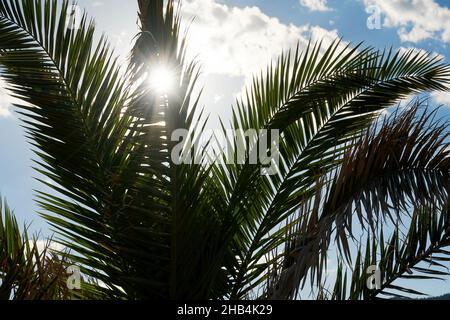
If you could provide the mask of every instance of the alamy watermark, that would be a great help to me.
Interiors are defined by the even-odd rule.
[[[280,135],[279,130],[275,129],[271,130],[258,130],[250,129],[246,131],[238,130],[207,130],[195,137],[186,129],[178,129],[173,132],[171,136],[171,141],[177,144],[172,148],[171,157],[172,162],[177,165],[184,164],[201,164],[206,161],[216,161],[220,164],[231,164],[242,165],[244,164],[261,165],[261,175],[273,175],[277,174],[280,160],[280,152],[279,147]],[[218,142],[218,147],[209,149],[208,157],[205,157],[202,151],[212,138]]]
[[[366,283],[368,289],[371,290],[380,290],[382,287],[382,280],[381,271],[379,267],[375,265],[373,265],[368,267],[366,273],[368,277]]]
[[[81,288],[81,272],[79,267],[75,265],[74,265],[67,267],[67,274],[69,275],[66,282],[67,288],[70,290],[80,290]]]
[[[77,5],[73,4],[67,8],[67,10],[65,22],[65,26],[67,29],[76,30],[80,29],[81,24],[83,16],[83,12],[81,8]]]
[[[381,18],[381,9],[378,5],[373,5],[366,8],[366,12],[371,15],[368,17],[367,22],[367,26],[369,30],[377,30],[381,29],[382,25]]]

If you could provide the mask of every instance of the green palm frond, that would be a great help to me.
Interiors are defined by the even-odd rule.
[[[23,118],[28,135],[40,159],[37,170],[54,181],[53,183],[44,182],[60,196],[39,193],[39,202],[49,222],[67,237],[64,245],[90,257],[97,270],[116,270],[121,262],[110,256],[110,252],[102,252],[105,247],[109,247],[114,227],[110,222],[111,217],[107,213],[123,206],[122,201],[113,196],[122,186],[114,184],[114,177],[119,175],[127,154],[116,152],[123,142],[123,137],[128,127],[128,118],[121,115],[127,96],[124,80],[120,77],[119,70],[105,40],[101,39],[98,45],[94,45],[94,27],[84,14],[78,26],[68,24],[70,6],[68,2],[27,0],[22,2],[2,1],[0,5],[0,63],[2,67],[2,77],[6,80],[13,95],[25,102],[18,107]],[[98,276],[100,272],[94,272],[93,276]]]
[[[321,55],[320,44],[312,45],[303,54],[299,52],[281,57],[278,63],[268,69],[266,76],[257,79],[247,97],[237,106],[232,126],[239,129],[279,129],[281,133],[279,174],[272,176],[260,176],[260,167],[251,165],[229,166],[224,170],[217,170],[217,179],[221,180],[228,202],[227,208],[240,219],[242,241],[244,245],[241,249],[243,263],[235,286],[242,289],[248,281],[244,276],[250,262],[267,253],[268,242],[273,240],[272,249],[276,248],[282,241],[271,234],[296,213],[303,199],[313,196],[317,181],[337,168],[341,162],[349,144],[375,120],[381,111],[410,94],[430,90],[446,90],[450,68],[429,54],[379,52],[370,48],[358,51],[358,46],[353,49],[348,47],[340,48],[340,43],[336,42]],[[258,144],[254,142],[248,149],[256,148]],[[236,141],[235,145],[246,142]],[[260,276],[258,272],[252,275]],[[277,233],[282,236],[282,231]]]

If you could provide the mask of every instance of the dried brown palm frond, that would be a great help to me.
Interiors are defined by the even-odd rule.
[[[398,225],[410,208],[419,208],[432,202],[437,208],[445,208],[450,190],[449,178],[450,162],[450,151],[447,139],[449,135],[446,122],[436,118],[437,109],[431,111],[424,101],[416,100],[410,105],[370,127],[362,137],[353,144],[345,155],[341,165],[329,182],[322,184],[323,191],[306,200],[301,208],[299,223],[290,237],[291,241],[285,253],[286,259],[278,282],[272,298],[288,298],[297,293],[301,281],[305,279],[309,270],[311,278],[316,280],[319,286],[322,279],[322,272],[326,265],[326,256],[334,235],[341,253],[345,259],[350,260],[351,256],[349,240],[354,236],[355,219],[365,228],[374,232],[387,221]]]

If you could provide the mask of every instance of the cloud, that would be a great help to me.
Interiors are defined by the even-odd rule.
[[[450,107],[450,92],[433,92],[431,95],[431,96],[438,105],[445,105]]]
[[[46,254],[51,255],[49,254],[53,251],[64,251],[66,248],[62,245],[59,243],[53,241],[43,240],[42,239],[36,241],[36,247],[39,253],[43,253],[46,248],[47,250]],[[30,244],[31,246],[33,245],[33,241],[30,240]]]
[[[25,106],[30,106],[32,105],[28,103],[17,98],[11,96],[8,91],[7,88],[8,86],[4,80],[3,80],[0,75],[0,118],[5,118],[14,117],[14,115],[12,111],[12,108],[13,104]]]
[[[276,18],[267,16],[257,7],[249,7],[239,8],[217,3],[215,0],[185,0],[182,9],[186,21],[196,20],[190,25],[189,34],[189,41],[190,57],[196,56],[203,66],[204,74],[220,74],[238,77],[242,76],[246,78],[257,72],[266,66],[284,50],[295,47],[298,42],[301,47],[306,47],[309,39],[316,40],[324,39],[324,47],[339,36],[337,30],[327,30],[317,26],[306,25],[300,26],[282,23]]]
[[[327,5],[327,0],[299,0],[300,5],[305,7],[309,9],[311,11],[331,11],[331,10]]]
[[[411,42],[415,43],[429,39],[434,39],[446,42],[450,42],[450,8],[440,5],[434,0],[364,0],[365,7],[377,6],[385,16],[385,18],[383,26],[389,28],[398,28],[398,34],[402,42]]]
[[[4,81],[0,78],[0,118],[3,117],[7,117],[11,116],[11,112],[9,108],[10,108],[12,102],[12,98],[9,95],[6,89],[6,85]]]
[[[333,41],[339,37],[338,31],[334,29],[330,30],[317,26],[308,24],[302,25],[287,24],[274,17],[269,16],[254,6],[239,7],[223,4],[218,0],[183,0],[182,11],[184,25],[189,25],[188,42],[188,58],[195,57],[202,67],[202,73],[201,82],[204,89],[200,105],[205,106],[210,118],[207,129],[216,129],[221,127],[219,116],[227,126],[232,118],[231,107],[251,83],[253,75],[257,75],[284,51],[296,47],[298,43],[301,49],[305,49],[310,39],[313,41],[322,40],[324,49]]]

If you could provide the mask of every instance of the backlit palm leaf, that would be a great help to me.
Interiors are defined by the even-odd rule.
[[[362,225],[376,229],[383,219],[410,205],[417,206],[432,200],[443,206],[448,195],[448,160],[445,142],[446,128],[440,125],[425,127],[428,116],[421,117],[414,107],[394,122],[386,122],[380,130],[368,129],[382,111],[409,95],[434,90],[445,90],[450,81],[450,68],[430,55],[409,51],[405,53],[382,52],[336,41],[326,48],[319,42],[283,55],[267,69],[266,74],[255,79],[246,96],[235,106],[231,127],[238,130],[278,129],[280,133],[280,162],[275,175],[261,175],[262,166],[247,163],[224,165],[221,157],[211,164],[175,163],[172,152],[178,143],[170,138],[177,129],[185,129],[196,139],[207,124],[195,89],[199,74],[197,64],[186,59],[186,39],[182,34],[180,10],[172,0],[138,0],[140,31],[131,54],[129,69],[122,75],[105,40],[96,41],[93,25],[84,14],[78,26],[71,23],[69,2],[52,0],[5,0],[0,3],[0,70],[13,95],[24,102],[17,106],[38,157],[37,171],[54,181],[45,183],[55,192],[38,196],[43,215],[59,234],[61,243],[73,252],[62,256],[80,265],[84,274],[97,280],[96,297],[136,299],[169,298],[173,299],[270,298],[293,298],[308,275],[320,283],[332,234],[337,234],[341,254],[350,261],[351,253],[344,235],[352,235],[351,219],[358,216]],[[160,67],[170,74],[173,86],[165,92],[156,91],[151,82]],[[208,146],[198,151],[183,140],[183,151],[191,151],[202,160],[211,156]],[[231,152],[246,141],[237,136],[230,144]],[[250,150],[255,149],[258,141],[251,141]]]

